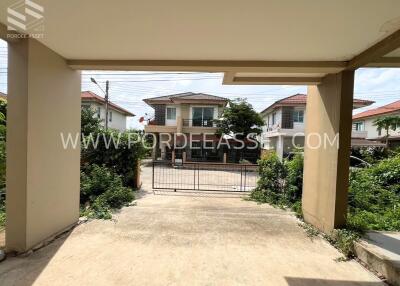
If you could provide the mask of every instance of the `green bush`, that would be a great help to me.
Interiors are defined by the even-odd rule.
[[[377,230],[396,231],[400,230],[400,155],[383,160],[370,168],[353,171],[350,176],[349,195],[349,205],[348,224],[352,225],[356,225],[358,229],[367,230]]]
[[[297,153],[293,158],[293,159],[285,162],[285,167],[286,165],[288,175],[287,176],[287,189],[286,198],[289,203],[292,204],[296,203],[301,200],[302,192],[303,179],[304,159],[302,153]]]
[[[2,194],[5,193],[6,181],[6,125],[7,103],[4,99],[0,99],[0,229],[4,228],[6,220],[5,201],[3,198]]]
[[[95,200],[90,207],[85,207],[81,208],[81,216],[85,216],[89,218],[103,219],[107,220],[112,218],[111,209],[103,202],[99,200]]]
[[[371,175],[375,177],[379,184],[385,187],[390,188],[395,191],[400,195],[400,153],[399,155],[383,160],[377,164],[377,165],[370,169]]]
[[[348,257],[353,255],[353,244],[365,231],[370,230],[400,231],[400,154],[393,152],[386,158],[365,169],[358,169],[350,172],[349,189],[349,197],[347,223],[344,229],[338,229],[326,237],[331,243]],[[259,160],[259,171],[260,177],[257,187],[251,194],[251,199],[263,203],[268,203],[280,207],[290,207],[298,217],[302,217],[301,201],[303,174],[303,159],[301,154],[296,155],[293,159],[282,164],[275,154],[270,154]]]
[[[352,230],[353,229],[336,229],[329,235],[325,235],[324,237],[335,247],[342,252],[345,256],[346,257],[350,257],[354,256],[354,242],[358,240],[361,236],[360,232]]]
[[[81,206],[86,207],[82,213],[90,217],[103,218],[111,218],[110,210],[111,210],[120,208],[130,203],[134,198],[132,190],[123,186],[122,178],[110,169],[104,166],[100,166],[93,164],[86,168],[85,172],[81,172]]]
[[[96,112],[92,109],[83,107],[81,110],[81,133],[86,136],[93,134],[100,131],[102,128],[100,124],[102,120],[98,118]]]
[[[6,115],[2,112],[6,112],[6,103],[3,102],[5,101],[0,99],[0,152],[0,193],[5,192],[6,170]]]
[[[92,164],[103,165],[109,168],[122,177],[123,182],[125,186],[136,188],[136,174],[139,160],[140,160],[146,156],[146,149],[138,138],[140,135],[136,132],[130,132],[118,133],[114,131],[101,131],[90,134],[91,137],[85,137],[82,142],[81,163],[81,169],[85,169]],[[86,143],[91,142],[90,145]]]
[[[370,164],[374,164],[380,161],[389,157],[391,153],[390,151],[383,147],[361,147],[359,148],[352,148],[351,151],[351,155],[364,161],[365,161]]]
[[[5,227],[6,219],[5,202],[1,197],[0,200],[0,230],[1,230]]]
[[[296,154],[292,160],[282,163],[275,153],[268,153],[261,158],[258,162],[259,166],[259,172],[260,178],[257,184],[257,188],[252,192],[250,196],[253,200],[264,203],[269,203],[276,206],[283,207],[290,207],[300,218],[302,215],[301,202],[303,175],[303,158],[302,154]]]
[[[259,179],[257,183],[257,188],[251,193],[250,197],[254,200],[265,203],[267,202],[276,205],[283,205],[285,198],[285,180],[287,175],[287,171],[284,164],[283,164],[275,153],[267,153],[258,161],[258,165]]]

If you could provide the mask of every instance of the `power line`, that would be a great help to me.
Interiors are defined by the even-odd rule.
[[[158,75],[197,75],[201,74],[205,75],[210,74],[215,74],[218,72],[141,72],[139,73],[126,71],[128,72],[120,73],[92,73],[90,72],[86,73],[82,73],[82,76],[137,76]]]

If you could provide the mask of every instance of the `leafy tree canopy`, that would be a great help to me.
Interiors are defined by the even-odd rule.
[[[241,136],[237,136],[238,138],[245,137],[249,134],[254,133],[258,135],[261,134],[262,130],[261,128],[264,124],[264,122],[260,115],[255,111],[251,104],[244,99],[239,98],[234,100],[229,101],[229,106],[223,110],[222,118],[218,120],[217,125],[218,129],[216,133],[220,135],[224,134],[231,135],[238,134],[242,134]]]
[[[386,146],[388,146],[389,132],[390,129],[395,130],[400,126],[400,116],[384,116],[386,117],[381,117],[377,118],[373,123],[375,127],[376,126],[378,131],[381,132],[383,129],[385,132],[386,142]]]
[[[95,112],[93,109],[89,108],[82,108],[81,113],[81,133],[82,133],[87,136],[88,135],[96,132],[102,128],[101,124],[102,120],[97,117]]]

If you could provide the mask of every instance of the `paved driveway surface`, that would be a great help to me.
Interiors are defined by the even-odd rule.
[[[144,167],[143,179],[145,183],[135,206],[125,208],[115,216],[115,221],[92,221],[77,227],[70,233],[25,258],[10,258],[0,264],[0,285],[135,285],[305,285],[325,285],[329,286],[350,285],[383,285],[378,279],[355,262],[335,262],[340,254],[323,240],[319,239],[310,240],[299,226],[297,220],[289,213],[269,206],[243,200],[236,194],[228,194],[168,192],[159,192],[155,194],[150,190],[151,168]]]

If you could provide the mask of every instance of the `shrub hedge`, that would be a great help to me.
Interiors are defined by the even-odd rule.
[[[110,219],[112,210],[118,209],[128,204],[135,198],[132,189],[140,187],[136,185],[136,178],[138,163],[146,154],[146,150],[143,145],[138,131],[120,132],[116,130],[105,130],[101,125],[101,120],[97,118],[94,110],[82,108],[81,128],[82,132],[81,151],[81,205],[82,215],[95,218]]]
[[[291,161],[281,162],[277,155],[274,152],[264,154],[258,162],[259,166],[259,180],[257,184],[257,188],[252,192],[250,196],[253,200],[264,203],[269,203],[276,206],[283,207],[289,207],[301,217],[301,199],[302,189],[303,167],[303,157],[301,153],[296,154]]]
[[[111,131],[99,130],[84,138],[82,141],[81,164],[83,169],[92,164],[103,165],[109,168],[121,177],[125,186],[136,188],[136,178],[138,163],[138,161],[145,157],[146,151],[141,141],[138,140],[139,135],[136,131],[120,133],[112,130]]]
[[[83,214],[89,217],[102,218],[106,219],[111,218],[110,210],[118,209],[130,203],[134,198],[133,192],[130,188],[124,187],[121,177],[117,175],[114,171],[104,166],[99,166],[95,164],[91,164],[84,172],[81,172],[81,203],[83,206]]]
[[[347,225],[345,229],[335,230],[327,239],[347,256],[353,255],[352,243],[361,236],[364,231],[371,230],[400,231],[400,153],[397,152],[367,168],[350,171],[348,214]],[[256,189],[252,192],[250,197],[256,201],[280,207],[288,207],[295,211],[301,218],[301,203],[303,172],[303,158],[299,152],[291,161],[280,162],[274,153],[263,156],[259,161],[259,170],[260,178]]]

